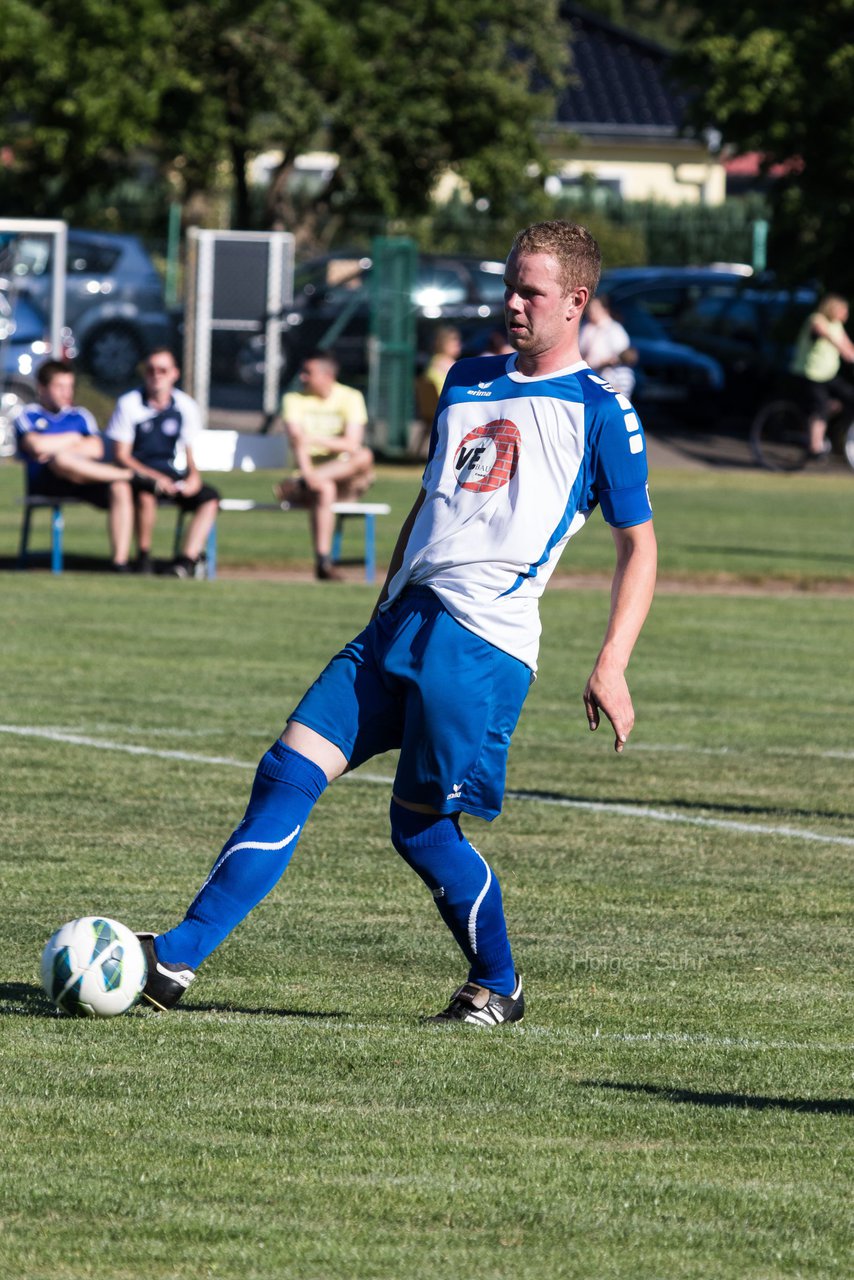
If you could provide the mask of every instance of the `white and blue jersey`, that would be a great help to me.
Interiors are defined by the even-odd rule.
[[[389,605],[409,585],[428,586],[460,624],[536,670],[540,631],[539,600],[565,546],[599,504],[607,523],[622,529],[651,519],[645,442],[641,424],[631,403],[582,362],[551,374],[528,378],[516,370],[516,355],[462,360],[450,370],[437,410],[423,482],[426,497],[413,525],[401,568],[389,584]]]
[[[186,450],[191,448],[202,427],[200,408],[189,395],[177,389],[173,390],[169,406],[159,410],[148,404],[143,390],[137,389],[120,396],[105,431],[109,439],[131,444],[133,457],[145,465],[176,478],[184,477],[187,471]]]
[[[31,403],[24,407],[18,415],[14,424],[19,456],[27,462],[28,484],[31,489],[37,490],[39,480],[49,469],[46,464],[40,463],[20,447],[25,436],[32,434],[43,436],[76,433],[82,436],[100,435],[93,414],[83,407],[70,406],[53,413],[37,403]]]

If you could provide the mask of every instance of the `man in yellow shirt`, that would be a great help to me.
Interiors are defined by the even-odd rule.
[[[316,564],[316,575],[319,580],[338,581],[343,577],[332,565],[331,552],[334,528],[333,502],[354,501],[369,487],[374,477],[372,452],[364,443],[367,415],[363,393],[337,382],[338,364],[331,352],[320,351],[305,357],[300,371],[301,391],[284,394],[282,405],[282,416],[298,472],[273,488],[280,502],[308,507]]]

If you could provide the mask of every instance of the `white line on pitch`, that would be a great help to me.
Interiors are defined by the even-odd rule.
[[[688,825],[756,835],[797,839],[809,842],[854,847],[854,837],[834,835],[781,825],[759,824],[680,813],[640,806],[568,798],[562,796],[531,791],[511,790],[506,795],[511,799],[591,812],[604,813],[650,821]],[[0,733],[39,738],[98,749],[186,762],[230,767],[248,771],[256,769],[256,765],[226,757],[209,756],[181,751],[146,747],[32,726],[0,725]],[[390,785],[394,779],[361,771],[347,777],[372,784]]]

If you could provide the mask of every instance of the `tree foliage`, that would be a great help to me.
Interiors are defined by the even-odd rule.
[[[710,0],[688,35],[678,66],[683,79],[696,90],[693,109],[694,124],[714,126],[737,153],[762,152],[766,169],[776,164],[789,165],[789,174],[772,187],[775,214],[771,245],[771,263],[783,274],[814,275],[833,287],[854,288],[854,268],[847,253],[854,199],[854,0],[825,0],[820,6],[785,6],[773,0]]]
[[[423,209],[438,178],[448,170],[500,212],[532,178],[540,159],[535,125],[549,114],[568,67],[568,36],[560,21],[558,0],[519,0],[511,11],[488,0],[412,0],[405,6],[368,0],[101,0],[86,0],[60,7],[56,0],[4,0],[7,31],[0,57],[6,91],[7,197],[30,212],[66,215],[85,191],[106,190],[142,149],[152,155],[181,198],[189,199],[225,180],[233,183],[236,224],[249,226],[252,208],[246,177],[249,158],[269,147],[282,155],[264,216],[268,222],[294,220],[285,182],[298,154],[319,146],[337,153],[340,163],[325,189],[316,193],[309,219],[315,233],[323,222],[361,215],[406,217]]]

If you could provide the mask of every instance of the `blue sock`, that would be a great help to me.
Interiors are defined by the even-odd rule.
[[[499,883],[489,866],[461,832],[456,815],[425,814],[406,809],[392,800],[390,812],[394,847],[431,890],[439,912],[469,962],[469,979],[503,995],[510,995],[515,985],[515,972],[507,932]]]
[[[328,784],[324,772],[306,757],[277,741],[259,763],[246,813],[218,857],[209,876],[192,903],[182,924],[156,938],[155,951],[161,961],[197,967],[276,884],[289,862],[311,809]]]

